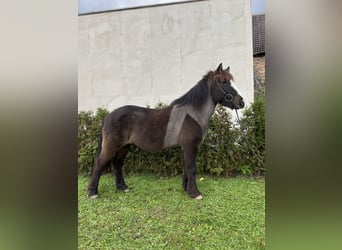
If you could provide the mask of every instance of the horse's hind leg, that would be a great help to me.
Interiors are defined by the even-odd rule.
[[[184,191],[187,191],[188,179],[187,174],[185,169],[184,167],[184,171],[182,179],[182,184]]]
[[[110,162],[116,153],[118,148],[114,146],[113,142],[112,142],[107,138],[100,144],[102,144],[101,149],[98,156],[96,158],[94,165],[93,170],[90,181],[88,187],[88,196],[91,198],[97,198],[98,196],[98,187],[101,174],[105,168]]]
[[[88,196],[91,198],[97,198],[98,196],[98,186],[101,174],[105,168],[110,163],[111,159],[110,157],[100,153],[100,155],[96,158],[93,169],[90,181],[88,187]]]
[[[118,151],[118,152],[113,160],[114,169],[115,181],[117,189],[118,189],[124,192],[128,192],[129,190],[127,185],[125,184],[124,179],[122,173],[122,168],[124,163],[125,157],[126,157],[129,150],[129,145],[126,145]]]

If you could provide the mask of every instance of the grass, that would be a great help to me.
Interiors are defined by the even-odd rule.
[[[113,179],[111,175],[103,175],[99,187],[99,198],[95,200],[87,199],[86,190],[88,179],[79,175],[78,212],[78,231],[79,249],[215,249],[265,249],[265,184],[264,179],[233,178],[232,179],[208,177],[198,178],[198,186],[204,198],[203,200],[195,200],[188,197],[181,187],[181,177],[162,178],[150,175],[134,175],[126,177],[126,182],[130,189],[130,193],[123,193],[114,189]]]

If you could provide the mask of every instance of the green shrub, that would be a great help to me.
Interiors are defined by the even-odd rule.
[[[245,110],[244,115],[241,120],[241,124],[242,134],[244,137],[240,138],[239,143],[244,150],[243,153],[244,157],[243,158],[246,168],[247,166],[253,174],[258,175],[265,173],[265,102],[264,98],[260,97],[259,96],[249,108]]]
[[[197,161],[197,173],[219,176],[254,175],[262,175],[265,171],[265,104],[263,98],[259,98],[249,107],[244,112],[241,122],[241,128],[237,127],[233,123],[231,114],[223,107],[218,105],[212,118],[210,119],[207,132],[200,146]],[[183,155],[180,148],[175,148],[165,149],[160,152],[154,153],[145,152],[137,147],[132,145],[129,153],[125,161],[124,169],[126,173],[137,173],[148,172],[163,176],[171,176],[183,173]],[[103,118],[109,113],[104,109],[98,109],[96,113],[88,112],[80,112],[78,116],[78,137],[79,141],[78,166],[78,170],[80,174],[89,174],[92,168],[98,145],[98,137],[100,133]],[[162,108],[166,104],[158,104],[156,108]]]
[[[258,98],[252,105],[245,110],[241,119],[241,126],[234,126],[231,115],[222,106],[218,105],[215,113],[210,120],[207,133],[200,147],[200,152],[197,161],[197,165],[200,172],[213,174],[218,176],[255,175],[260,175],[265,173],[265,166],[265,106],[263,98]]]

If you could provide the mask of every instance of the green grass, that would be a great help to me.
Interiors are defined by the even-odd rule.
[[[126,177],[126,182],[130,189],[130,193],[124,193],[117,191],[114,187],[112,175],[103,175],[99,187],[99,198],[94,200],[87,199],[86,192],[88,178],[79,176],[78,211],[78,231],[79,249],[215,249],[265,249],[265,184],[264,179],[230,178],[232,179],[205,177],[201,180],[197,177],[199,190],[203,193],[203,200],[195,200],[188,197],[181,187],[181,177],[163,178],[150,175],[135,175]]]

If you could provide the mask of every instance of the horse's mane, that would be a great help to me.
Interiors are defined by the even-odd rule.
[[[182,106],[187,105],[191,105],[195,108],[200,108],[206,101],[209,94],[208,85],[207,83],[209,79],[210,80],[213,75],[213,71],[209,71],[199,82],[186,93],[182,96],[175,100],[171,103],[171,106],[176,105]]]

